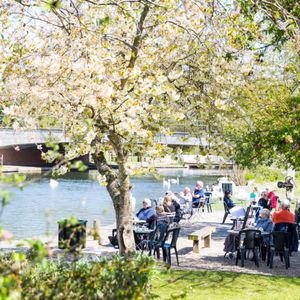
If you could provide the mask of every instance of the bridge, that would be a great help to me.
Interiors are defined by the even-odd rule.
[[[71,139],[67,139],[64,134],[63,130],[59,129],[51,129],[29,130],[24,130],[17,132],[12,129],[0,129],[0,148],[4,148],[14,146],[22,146],[40,144],[44,144],[48,142],[50,137],[52,139],[57,143],[69,143]],[[156,136],[155,140],[159,143],[168,145],[181,146],[209,146],[205,138],[201,138],[191,137],[186,133],[182,132],[175,132],[172,136],[166,135],[161,134]]]
[[[44,144],[49,141],[49,138],[53,138],[57,143],[66,143],[70,141],[64,137],[64,132],[60,129],[52,129],[28,130],[16,131],[12,129],[6,128],[4,129],[0,129],[0,148],[4,148],[14,146],[20,146],[40,144]]]
[[[36,145],[41,145],[42,149],[46,150],[45,144],[51,139],[56,143],[61,144],[69,143],[70,139],[65,137],[63,129],[51,129],[29,130],[16,131],[9,128],[0,129],[0,164],[9,165],[32,166],[45,166],[45,162],[41,158],[41,152]],[[190,137],[187,132],[175,132],[172,136],[160,134],[155,137],[156,142],[167,145],[174,146],[203,146],[201,147],[209,146],[205,138]],[[81,158],[85,163],[89,162],[88,156]]]

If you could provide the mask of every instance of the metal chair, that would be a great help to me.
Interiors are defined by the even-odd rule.
[[[211,199],[211,195],[207,196],[205,196],[205,203],[207,210],[207,212],[212,212],[211,201],[210,203]]]
[[[241,267],[244,267],[244,261],[246,258],[246,253],[247,251],[251,251],[253,252],[254,260],[256,266],[259,267],[259,251],[261,244],[261,232],[258,230],[253,229],[249,229],[247,230],[241,230],[239,233],[239,244],[237,248],[236,265],[238,264],[238,260],[241,259]]]
[[[199,219],[202,219],[201,213],[201,209],[203,213],[204,211],[205,199],[206,198],[202,197],[200,198],[199,199],[199,203],[192,203],[192,215],[191,219],[195,220],[195,219],[199,217]]]

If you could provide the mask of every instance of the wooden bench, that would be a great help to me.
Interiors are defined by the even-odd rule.
[[[215,230],[215,228],[210,226],[206,226],[188,235],[188,239],[191,240],[193,240],[193,252],[195,253],[199,253],[199,242],[200,240],[204,240],[204,247],[210,248],[211,236],[212,232],[216,231]]]

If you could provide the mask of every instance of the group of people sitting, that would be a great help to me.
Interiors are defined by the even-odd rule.
[[[275,194],[270,188],[266,188],[265,190],[261,192],[260,197],[259,194],[257,187],[254,187],[253,191],[250,194],[250,204],[257,205],[261,207],[269,209],[269,210],[276,209],[277,205],[278,198]]]
[[[254,187],[253,191],[250,194],[250,205],[256,205],[262,208],[263,209],[265,208],[270,210],[275,209],[276,209],[277,205],[278,198],[273,191],[268,188],[267,188],[259,194],[257,187]],[[225,191],[224,194],[223,200],[226,204],[229,209],[234,207],[235,205],[231,198],[231,191]]]
[[[161,204],[152,207],[152,201],[148,198],[143,199],[143,207],[136,213],[136,217],[140,220],[145,220],[149,227],[156,221],[159,222],[173,223],[171,222],[179,222],[181,217],[181,207],[179,203],[176,199],[177,197],[170,191],[166,193],[166,194]]]
[[[286,224],[292,224],[288,226],[295,226],[295,215],[290,210],[290,200],[283,200],[280,204],[280,208],[271,214],[271,207],[265,208],[261,207],[259,215],[253,219],[254,221],[244,223],[250,225],[250,229],[253,226],[263,232],[270,233],[274,231],[281,231],[281,225],[284,225],[284,228],[286,228]],[[224,245],[224,250],[226,253],[235,251],[236,243],[232,244],[233,238],[229,233],[226,239]],[[290,251],[297,251],[298,247],[298,238],[297,231],[293,229],[292,233]],[[265,260],[266,256],[266,250],[269,245],[271,241],[267,236],[263,236],[262,242],[262,246],[261,251],[262,259]]]
[[[280,204],[280,209],[276,211],[274,211],[271,216],[271,211],[267,208],[263,208],[261,211],[259,216],[255,223],[255,227],[260,229],[263,231],[268,232],[272,232],[274,227],[274,225],[281,223],[287,223],[294,224],[295,222],[295,215],[290,210],[290,201],[288,200],[283,200]]]
[[[202,181],[197,181],[194,191],[192,193],[189,187],[185,187],[182,192],[178,193],[174,193],[171,191],[167,191],[164,196],[163,201],[154,207],[148,197],[143,200],[143,207],[137,212],[136,217],[141,220],[145,220],[148,224],[152,224],[153,221],[160,221],[169,223],[174,222],[179,222],[181,218],[183,213],[188,210],[192,210],[193,207],[204,207],[205,201],[212,194],[208,187],[204,190]]]
[[[277,208],[277,204],[278,198],[273,191],[268,188],[259,195],[258,190],[255,186],[250,195],[250,205],[254,205],[258,207],[257,211],[256,220],[256,227],[262,228],[266,231],[271,231],[272,227],[271,225],[282,222],[289,223],[295,223],[295,217],[293,213],[289,211],[290,203],[288,200],[283,200],[280,204],[280,211],[275,211],[272,215],[272,220],[270,219],[272,210],[274,210]],[[231,209],[236,206],[236,205],[231,198],[231,192],[225,190],[223,200],[229,209]],[[271,230],[265,230],[269,228]]]

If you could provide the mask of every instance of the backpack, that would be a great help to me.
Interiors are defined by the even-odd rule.
[[[112,231],[112,236],[108,236],[108,238],[111,244],[116,248],[120,247],[119,246],[118,243],[117,231],[118,230],[114,229]]]

